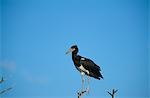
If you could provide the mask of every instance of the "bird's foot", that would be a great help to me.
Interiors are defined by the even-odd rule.
[[[87,89],[86,87],[86,91],[88,95],[90,91],[90,90],[89,86]]]

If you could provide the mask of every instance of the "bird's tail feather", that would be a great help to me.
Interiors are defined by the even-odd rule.
[[[96,79],[100,80],[102,78],[103,80],[103,77],[99,71],[99,74],[94,73],[90,73],[90,76],[95,78]]]

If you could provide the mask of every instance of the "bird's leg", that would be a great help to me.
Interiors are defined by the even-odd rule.
[[[84,76],[82,76],[82,91],[84,91]]]
[[[84,73],[81,73],[82,79],[82,91],[84,91]]]
[[[89,94],[90,88],[90,76],[88,74],[88,86],[87,91]]]

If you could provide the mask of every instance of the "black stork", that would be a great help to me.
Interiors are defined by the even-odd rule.
[[[81,74],[82,78],[82,92],[84,89],[84,75],[86,74],[88,77],[88,87],[87,89],[89,93],[90,84],[89,86],[90,82],[90,77],[92,77],[99,80],[102,78],[103,80],[103,77],[101,73],[99,72],[101,71],[100,67],[93,62],[93,61],[87,58],[83,57],[79,55],[78,54],[78,50],[79,52],[77,45],[72,45],[74,46],[70,46],[72,47],[65,53],[68,54],[71,52],[72,52],[72,59],[74,64],[77,69]]]

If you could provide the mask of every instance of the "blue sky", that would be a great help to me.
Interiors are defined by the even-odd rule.
[[[79,73],[75,68],[71,59],[71,55],[67,56],[65,54],[72,44],[77,44],[79,48],[79,54],[91,59],[101,67],[104,80],[99,80],[91,79],[91,92],[88,96],[91,98],[96,97],[94,98],[105,97],[110,97],[106,91],[114,88],[119,89],[117,96],[120,97],[148,97],[148,31],[148,0],[1,0],[2,14],[1,12],[2,21],[1,19],[2,29],[1,27],[2,40],[1,44],[2,48],[2,57],[1,61],[2,75],[7,78],[7,82],[1,86],[6,87],[9,85],[13,85],[13,90],[6,94],[2,95],[2,97],[27,98],[33,97],[50,98],[58,97],[65,98],[76,97],[76,91],[81,88],[81,78]]]

